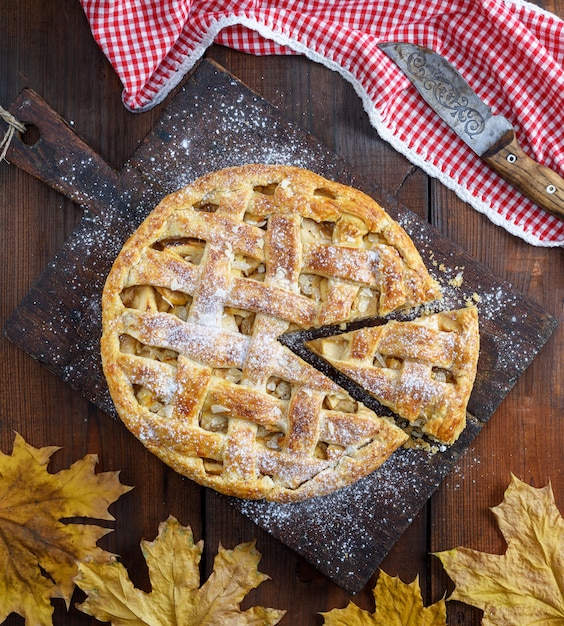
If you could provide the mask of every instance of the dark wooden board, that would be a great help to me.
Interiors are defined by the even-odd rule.
[[[115,417],[99,362],[100,298],[104,280],[123,241],[166,193],[172,192],[210,170],[251,162],[285,163],[306,167],[334,180],[359,187],[377,199],[404,226],[419,247],[428,267],[445,288],[445,306],[459,306],[475,297],[479,299],[482,344],[478,376],[469,406],[469,425],[457,443],[447,451],[434,454],[412,450],[399,450],[382,468],[355,485],[330,496],[298,504],[284,505],[228,499],[233,506],[309,561],[328,577],[352,593],[359,591],[424,504],[466,449],[552,333],[556,321],[530,300],[525,298],[380,189],[365,185],[339,156],[282,116],[280,112],[214,63],[202,61],[171,101],[154,128],[119,172],[113,170],[76,135],[71,128],[32,92],[24,91],[10,109],[19,120],[37,126],[40,138],[33,146],[16,139],[8,156],[11,162],[42,180],[82,206],[85,213],[77,229],[42,274],[4,327],[7,337],[107,413]]]

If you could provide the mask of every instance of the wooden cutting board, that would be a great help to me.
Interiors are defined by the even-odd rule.
[[[445,307],[463,306],[468,300],[478,303],[481,319],[481,351],[478,376],[469,406],[469,425],[458,442],[445,452],[432,453],[421,450],[400,450],[379,470],[354,485],[332,495],[297,504],[284,505],[228,499],[234,507],[306,559],[328,577],[352,593],[359,591],[427,500],[466,449],[552,333],[557,322],[544,311],[491,274],[487,269],[381,190],[360,181],[344,161],[213,62],[202,61],[186,81],[147,137],[119,172],[112,169],[78,137],[64,121],[31,91],[22,92],[10,110],[20,121],[37,126],[40,139],[32,146],[15,139],[8,154],[10,162],[28,171],[83,207],[84,215],[78,227],[40,277],[6,324],[5,336],[110,415],[116,417],[100,366],[101,294],[105,278],[123,242],[162,197],[214,169],[251,162],[290,164],[308,168],[326,177],[358,187],[378,200],[413,238],[431,272],[445,288]]]

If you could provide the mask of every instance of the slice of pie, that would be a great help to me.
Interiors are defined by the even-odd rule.
[[[283,333],[388,312],[434,300],[441,294],[409,236],[374,200],[359,191],[299,168],[271,165],[250,165],[217,171],[165,198],[124,245],[110,272],[103,293],[102,362],[109,390],[120,418],[145,446],[178,472],[221,493],[247,498],[289,502],[327,493],[356,481],[382,464],[408,437],[399,427],[352,399],[342,388],[302,360],[276,339]]]
[[[464,309],[427,315],[411,321],[389,321],[382,325],[366,327],[336,335],[307,342],[306,347],[325,359],[340,372],[354,381],[381,403],[437,441],[451,445],[458,437],[466,424],[466,409],[475,379],[479,352],[479,331],[477,308],[469,307]]]

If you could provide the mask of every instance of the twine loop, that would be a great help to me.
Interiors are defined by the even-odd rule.
[[[0,143],[0,162],[5,159],[8,149],[14,134],[17,132],[23,133],[26,129],[25,125],[19,121],[10,113],[0,106],[0,117],[6,122],[8,126],[3,138]]]

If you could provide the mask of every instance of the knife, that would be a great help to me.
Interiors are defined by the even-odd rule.
[[[564,219],[564,180],[558,173],[529,157],[520,147],[511,124],[503,115],[493,115],[491,109],[481,100],[455,68],[442,57],[433,51],[415,44],[390,42],[378,44],[379,48],[394,61],[410,80],[419,93],[444,122],[485,162],[491,167],[507,182],[540,207]]]

